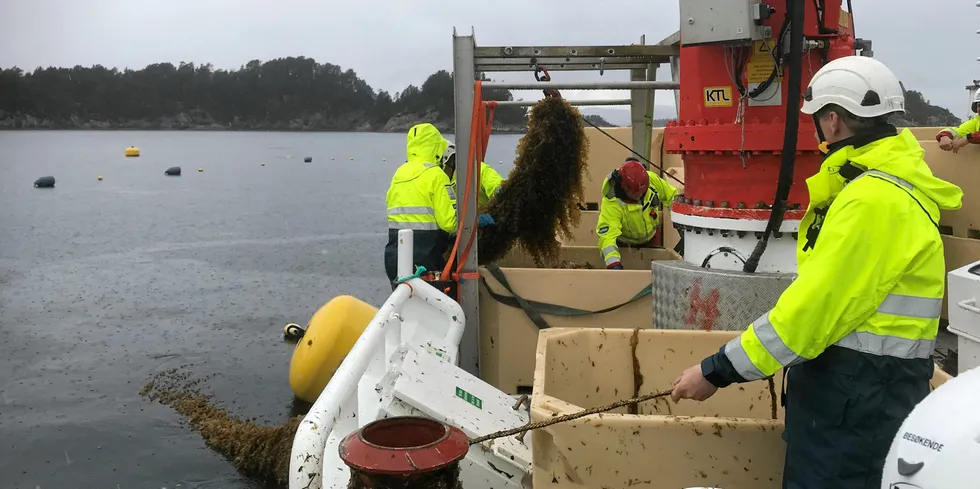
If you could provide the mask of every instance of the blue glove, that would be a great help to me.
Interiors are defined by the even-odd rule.
[[[622,265],[612,265],[614,266],[610,266],[609,269],[614,270],[623,270],[623,269]]]
[[[492,216],[488,214],[482,214],[478,216],[478,227],[481,228],[496,224]]]

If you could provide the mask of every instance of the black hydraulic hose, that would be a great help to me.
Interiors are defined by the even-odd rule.
[[[754,273],[767,246],[770,235],[778,230],[782,223],[789,192],[792,185],[798,139],[802,76],[803,36],[805,4],[803,0],[788,0],[787,5],[789,14],[791,18],[790,33],[789,74],[786,107],[786,118],[783,148],[775,198],[765,231],[743,268],[743,272]]]

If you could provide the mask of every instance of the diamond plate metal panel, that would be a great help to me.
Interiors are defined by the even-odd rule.
[[[750,323],[774,306],[779,296],[795,278],[797,274],[756,273],[750,274],[741,272],[702,268],[683,261],[652,261],[653,325],[659,329],[710,330],[740,331],[746,329]]]

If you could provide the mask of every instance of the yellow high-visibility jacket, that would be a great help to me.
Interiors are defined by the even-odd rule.
[[[832,345],[868,355],[901,359],[927,359],[932,353],[940,317],[946,277],[943,244],[938,229],[940,210],[961,208],[962,189],[934,176],[923,159],[924,151],[908,128],[895,136],[887,137],[857,148],[846,146],[828,154],[818,173],[806,180],[811,203],[800,225],[798,254],[798,278],[783,292],[776,305],[725,346],[724,353],[742,379],[753,380],[768,377],[783,368],[814,359]]]
[[[481,208],[486,206],[500,188],[504,180],[502,176],[487,163],[481,161],[481,173],[480,177],[481,185],[481,190],[479,193],[479,200],[478,204]],[[459,196],[461,190],[457,188],[456,179],[457,172],[455,170],[451,178],[451,184]]]
[[[415,126],[409,130],[407,141],[407,161],[396,170],[386,195],[389,229],[442,230],[448,233],[455,233],[457,227],[455,195],[447,176],[439,164],[443,152],[449,143],[432,124],[424,123]]]
[[[649,181],[649,188],[640,203],[630,203],[616,197],[614,185],[610,178],[612,174],[606,176],[602,185],[602,200],[600,204],[600,212],[596,227],[596,233],[598,237],[598,248],[607,267],[617,264],[622,260],[617,241],[634,245],[640,245],[648,242],[654,237],[660,222],[662,206],[670,206],[678,190],[654,173],[648,171]]]
[[[937,134],[936,139],[938,142],[943,136],[947,136],[954,140],[962,138],[966,138],[971,144],[980,144],[980,114],[966,121],[956,128],[945,128]]]

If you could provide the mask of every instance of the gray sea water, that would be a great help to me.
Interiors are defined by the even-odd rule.
[[[280,340],[286,322],[305,323],[317,308],[336,295],[351,294],[379,306],[390,292],[381,259],[386,236],[384,195],[392,174],[405,157],[404,134],[91,131],[0,132],[0,488],[88,489],[257,487],[204,444],[171,409],[140,397],[139,390],[153,373],[189,363],[197,375],[217,374],[207,385],[223,407],[264,424],[278,424],[289,416],[288,362],[293,348]],[[504,174],[510,171],[518,136],[492,136],[486,161]],[[33,189],[33,180],[49,174],[57,178],[54,189]],[[125,158],[122,151],[132,144],[142,149],[140,158]],[[182,166],[181,177],[163,176],[169,166]]]

